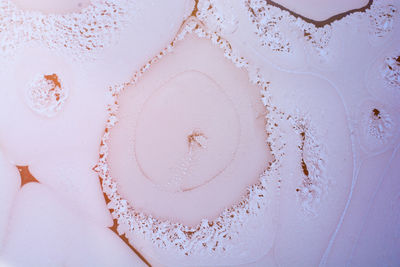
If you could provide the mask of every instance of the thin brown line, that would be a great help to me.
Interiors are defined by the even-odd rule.
[[[147,266],[151,267],[151,265],[138,250],[131,245],[128,239],[125,234],[121,235],[117,233],[119,232],[117,230],[118,224],[117,219],[113,219],[113,226],[109,227],[108,228],[120,237],[121,240],[137,255]]]
[[[320,21],[311,19],[297,13],[271,0],[265,0],[267,4],[280,8],[280,9],[288,12],[293,16],[301,19],[308,23],[315,25],[318,28],[331,24],[335,21],[337,21],[353,13],[358,12],[364,12],[368,9],[370,8],[373,3],[373,0],[369,0],[369,2],[363,7],[346,11],[333,16],[325,20]]]
[[[118,223],[117,219],[113,219],[113,224],[111,227],[107,227],[118,236],[134,253],[149,267],[151,267],[152,266],[144,256],[134,247],[130,243],[128,239],[125,234],[121,235],[119,234],[117,229],[118,227]],[[99,180],[101,188],[102,188],[103,194],[106,203],[107,205],[110,201],[110,200],[106,193],[104,193],[102,182],[102,179],[99,175]],[[113,212],[111,211],[113,210],[109,209],[110,214]]]

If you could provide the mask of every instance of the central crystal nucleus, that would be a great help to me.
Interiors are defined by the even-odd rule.
[[[238,145],[240,134],[239,119],[234,105],[228,97],[210,77],[198,71],[187,71],[177,75],[160,87],[146,102],[139,116],[137,126],[134,146],[137,160],[143,174],[154,183],[172,191],[187,191],[199,186],[211,180],[224,170],[234,157]]]

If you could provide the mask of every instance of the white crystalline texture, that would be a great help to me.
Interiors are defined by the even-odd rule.
[[[299,163],[302,170],[303,176],[302,182],[297,190],[298,194],[298,200],[300,201],[305,212],[310,215],[315,216],[317,213],[318,204],[321,200],[322,195],[328,190],[329,181],[324,173],[325,166],[324,155],[324,149],[322,145],[318,140],[310,121],[303,116],[296,116],[290,118],[294,131],[299,134],[301,141],[299,147],[301,155],[301,162]]]
[[[146,238],[150,240],[158,247],[174,250],[179,255],[203,254],[212,253],[229,253],[229,247],[234,245],[231,240],[237,236],[239,232],[243,231],[242,226],[245,225],[248,218],[260,215],[265,207],[265,198],[267,195],[265,184],[265,178],[261,178],[260,183],[249,188],[247,196],[240,203],[225,211],[214,221],[203,220],[197,227],[188,227],[181,224],[177,224],[166,221],[161,221],[149,216],[137,212],[125,201],[119,198],[114,195],[109,207],[114,210],[113,215],[119,219],[119,233],[130,235],[129,231],[133,231],[142,232]],[[106,188],[108,187],[106,182],[102,185]],[[110,186],[114,188],[115,184]]]
[[[391,118],[389,114],[387,114],[384,110],[380,110],[379,113],[375,108],[370,114],[369,119],[368,117],[367,131],[369,135],[373,137],[379,142],[383,144],[385,144],[392,135],[393,133],[394,123]]]
[[[398,111],[398,106],[393,106],[385,102],[381,102],[371,99],[364,102],[360,108],[360,138],[362,147],[367,151],[376,153],[384,151],[395,145],[395,143],[400,133]]]
[[[268,5],[266,1],[256,0],[247,0],[245,4],[249,11],[250,17],[251,20],[256,27],[256,32],[259,37],[261,41],[263,46],[269,47],[272,51],[281,52],[285,52],[287,53],[291,51],[291,46],[289,42],[281,32],[279,25],[284,16],[288,16],[287,12],[284,12],[278,8],[270,5]]]
[[[304,33],[304,37],[311,45],[316,51],[320,56],[326,56],[327,50],[326,52],[326,48],[328,45],[332,35],[332,26],[330,25],[326,25],[323,27],[319,28],[312,24],[306,22],[300,19],[296,19],[296,24]]]
[[[213,25],[216,31],[222,33],[233,33],[237,29],[238,25],[238,20],[234,14],[233,8],[232,6],[232,2],[228,0],[217,0],[219,1],[211,0],[204,1],[200,1],[198,5],[199,12],[196,17],[202,21],[206,21],[208,25]]]
[[[61,81],[56,74],[46,75],[40,74],[30,83],[26,91],[26,100],[29,107],[35,112],[41,115],[49,117],[53,117],[59,112],[68,96],[68,91],[63,85]]]
[[[328,52],[327,52],[326,47],[328,46],[332,33],[332,25],[326,25],[323,27],[317,27],[310,23],[306,22],[300,18],[296,18],[287,11],[283,11],[277,7],[270,5],[265,1],[259,0],[246,0],[245,4],[249,11],[251,21],[256,27],[256,32],[262,42],[262,45],[269,47],[272,51],[291,53],[292,47],[287,36],[282,32],[282,28],[293,24],[295,30],[299,30],[304,33],[304,38],[320,56],[326,56]]]
[[[386,57],[385,59],[385,63],[382,72],[382,74],[384,78],[389,85],[394,87],[398,89],[400,89],[400,51],[395,55],[397,56]]]
[[[368,11],[371,23],[370,34],[380,38],[384,37],[387,34],[392,31],[395,17],[397,10],[393,5],[384,5],[378,2],[376,4],[374,0],[373,6]]]
[[[41,42],[49,48],[66,52],[76,58],[87,58],[88,54],[102,48],[112,41],[112,34],[117,30],[121,28],[123,23],[127,20],[128,9],[132,7],[132,1],[119,0],[115,1],[105,1],[95,0],[87,7],[78,13],[62,14],[45,14],[33,11],[26,11],[19,9],[11,0],[0,0],[0,52],[4,55],[8,55],[14,52],[22,45],[31,41],[37,41]]]

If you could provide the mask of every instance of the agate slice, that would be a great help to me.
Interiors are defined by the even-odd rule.
[[[140,78],[134,88],[128,87],[119,97],[118,123],[111,133],[109,144],[109,155],[110,173],[121,186],[121,194],[137,207],[149,213],[156,214],[162,218],[190,225],[196,225],[204,218],[214,219],[225,208],[235,203],[237,195],[243,195],[246,187],[256,182],[272,159],[266,142],[265,123],[265,109],[262,103],[257,86],[251,85],[245,73],[236,70],[234,65],[223,57],[223,51],[213,48],[212,42],[188,36],[173,47],[173,54],[164,57]],[[170,210],[165,210],[165,205],[175,207]]]
[[[275,207],[265,205],[275,201],[274,185],[267,186],[273,159],[267,140],[266,125],[266,108],[263,104],[260,91],[263,87],[251,83],[247,73],[234,65],[239,59],[231,54],[231,61],[223,56],[229,52],[229,45],[201,28],[196,20],[191,20],[184,25],[179,37],[166,51],[152,61],[134,84],[117,93],[118,111],[110,113],[109,126],[103,139],[98,170],[102,179],[103,187],[110,201],[109,205],[119,224],[119,233],[127,235],[130,241],[142,248],[141,253],[157,262],[167,262],[171,264],[189,264],[194,261],[200,264],[246,262],[243,253],[259,258],[272,243],[275,225]],[[256,234],[257,229],[269,229],[264,235]],[[117,121],[114,127],[110,119]],[[204,253],[210,253],[205,260]]]
[[[13,266],[307,266],[397,266],[399,262],[400,185],[399,181],[400,151],[400,21],[398,0],[303,0],[299,1],[277,0],[153,0],[70,0],[0,0],[0,265]]]

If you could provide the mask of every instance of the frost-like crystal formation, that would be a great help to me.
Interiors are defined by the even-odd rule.
[[[326,49],[326,48],[329,44],[332,34],[332,26],[330,25],[326,25],[323,27],[317,27],[314,25],[310,23],[308,23],[297,17],[296,21],[296,25],[303,31],[305,39],[318,54],[319,55],[323,57],[326,57],[328,53]]]
[[[21,10],[10,0],[0,0],[0,53],[5,54],[11,54],[23,44],[33,41],[38,41],[52,49],[58,49],[66,52],[76,58],[87,58],[89,54],[103,47],[112,41],[113,33],[120,29],[128,18],[127,14],[132,10],[132,1],[121,0],[113,1],[108,1],[95,0],[87,7],[78,13],[62,14],[45,14],[38,12]]]
[[[396,56],[390,56],[385,58],[384,68],[383,68],[382,72],[383,78],[384,76],[386,82],[391,86],[396,87],[394,88],[400,89],[400,51],[399,51]]]
[[[213,259],[223,259],[235,257],[235,250],[242,245],[237,242],[241,233],[246,232],[248,223],[262,219],[267,212],[270,181],[278,182],[277,187],[280,188],[281,179],[285,178],[280,174],[282,159],[285,159],[285,139],[276,122],[282,114],[272,105],[267,83],[259,76],[251,76],[250,80],[260,86],[263,100],[267,110],[266,131],[269,135],[267,140],[275,160],[267,167],[267,171],[260,176],[259,182],[247,188],[247,192],[238,203],[226,209],[214,220],[203,219],[201,223],[193,227],[160,219],[140,211],[123,198],[119,192],[117,183],[110,173],[110,166],[107,161],[108,155],[110,132],[117,121],[118,96],[127,86],[135,84],[141,75],[165,55],[173,50],[175,43],[183,39],[187,33],[194,33],[201,37],[207,38],[224,50],[225,56],[238,66],[251,72],[252,68],[219,33],[228,33],[235,30],[235,18],[222,11],[221,6],[229,6],[229,2],[219,5],[211,0],[198,2],[197,16],[202,20],[206,20],[213,30],[204,29],[202,21],[192,18],[185,22],[175,40],[140,69],[127,83],[111,88],[112,100],[108,108],[109,117],[101,144],[98,164],[95,168],[101,179],[103,190],[109,200],[108,205],[113,217],[118,222],[118,234],[127,236],[133,244],[135,239],[145,239],[161,251],[165,250],[179,260],[189,259],[185,256],[193,256],[198,258],[206,257],[209,262]],[[314,53],[323,56],[327,54],[327,48],[331,40],[334,24],[323,27],[317,27],[278,8],[258,0],[246,0],[245,4],[256,33],[263,45],[276,52],[291,53],[292,48],[288,37],[280,28],[284,28],[289,32],[299,32]],[[301,156],[298,165],[302,175],[296,191],[297,197],[306,212],[313,215],[317,213],[317,207],[330,183],[326,176],[324,147],[315,133],[315,127],[306,116],[292,114],[291,125],[299,137],[299,152]],[[362,127],[366,125],[366,142],[373,142],[370,137],[381,139],[388,139],[394,126],[389,116],[384,116],[377,121],[369,115]],[[191,144],[199,147],[207,145],[207,140],[199,134],[194,134],[187,140]],[[375,9],[368,14],[376,14]]]
[[[245,5],[249,12],[250,19],[256,28],[256,32],[262,42],[262,45],[268,47],[273,51],[290,53],[292,50],[292,45],[282,29],[287,28],[302,32],[305,39],[320,56],[326,56],[327,52],[326,47],[328,46],[332,33],[332,25],[326,25],[323,27],[317,27],[313,24],[307,22],[300,18],[297,18],[288,12],[267,3],[267,1],[257,0],[245,0]]]
[[[385,5],[379,2],[379,0],[376,4],[374,0],[374,3],[370,10],[368,11],[371,23],[370,34],[379,38],[385,37],[389,33],[392,31],[395,17],[397,10],[393,5]]]
[[[322,145],[318,140],[310,120],[305,118],[305,116],[291,116],[290,120],[293,128],[299,135],[301,140],[299,146],[301,157],[301,162],[299,163],[303,176],[302,182],[296,190],[298,193],[298,198],[305,212],[311,215],[316,215],[317,211],[316,211],[318,203],[321,201],[322,194],[327,191],[328,183],[329,182],[326,178],[324,174],[325,165],[323,153],[324,149]]]
[[[286,16],[288,16],[288,13],[283,11],[276,7],[268,5],[266,1],[256,0],[249,0],[245,2],[245,4],[249,11],[251,21],[255,24],[256,28],[256,32],[262,42],[262,45],[269,47],[272,51],[281,52],[287,52],[287,53],[291,51],[291,46],[289,42],[281,32],[280,25],[280,21]]]
[[[370,111],[370,112],[367,124],[367,131],[369,135],[377,139],[380,143],[385,143],[387,138],[391,136],[391,131],[394,126],[389,114],[385,113],[385,111],[379,110],[375,108]]]
[[[217,0],[219,1],[211,0],[204,1],[199,2],[197,18],[203,21],[207,22],[207,24],[212,26],[218,33],[228,34],[233,33],[237,29],[238,25],[238,20],[235,15],[233,9],[232,5],[232,1],[226,0]]]
[[[26,91],[26,100],[29,107],[35,112],[39,114],[44,116],[51,117],[55,116],[60,110],[68,95],[68,90],[63,86],[62,82],[56,74],[41,74],[36,76],[34,80],[30,83]]]
[[[361,126],[360,124],[362,146],[367,150],[373,152],[380,152],[385,151],[389,146],[395,142],[400,132],[398,113],[398,108],[385,103],[384,104],[373,99],[363,102],[360,108]]]

